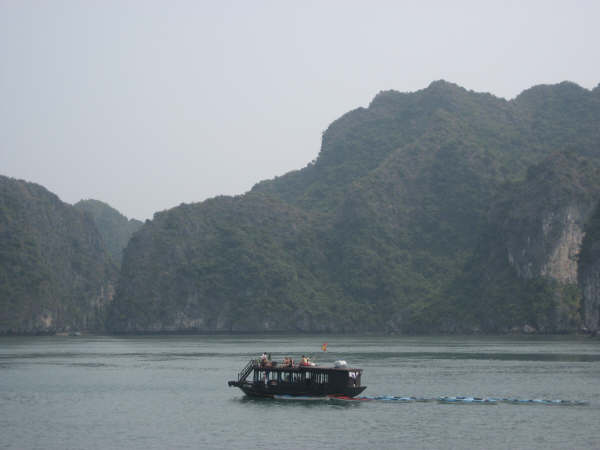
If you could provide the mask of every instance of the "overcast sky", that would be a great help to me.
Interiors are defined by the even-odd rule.
[[[67,1],[0,0],[0,174],[39,183],[69,203],[90,197],[109,203],[127,216],[146,220],[156,211],[218,195],[244,193],[257,182],[304,166],[318,155],[321,133],[341,114],[368,103],[381,90],[416,91],[441,78],[471,89],[511,99],[532,85],[570,80],[590,90],[600,82],[600,1],[326,1],[148,1],[73,0]]]

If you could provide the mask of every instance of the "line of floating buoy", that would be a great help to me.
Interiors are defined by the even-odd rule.
[[[439,397],[437,400],[444,403],[490,403],[527,404],[561,405],[568,406],[578,406],[587,405],[588,402],[557,399],[532,399],[510,398],[502,398],[488,397],[484,398],[470,397]]]
[[[496,404],[500,403],[515,404],[520,404],[524,405],[529,404],[557,405],[568,406],[581,406],[589,404],[584,401],[578,401],[555,399],[532,399],[510,398],[484,397],[452,396],[444,396],[429,398],[424,397],[402,396],[366,396],[353,398],[344,396],[329,396],[330,400],[349,401],[382,401],[406,403],[411,402],[434,402],[458,404]]]

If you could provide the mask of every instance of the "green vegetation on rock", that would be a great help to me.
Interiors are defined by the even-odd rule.
[[[33,333],[86,329],[118,332],[259,331],[431,333],[498,332],[570,332],[585,327],[595,333],[600,327],[600,168],[600,88],[589,91],[569,82],[530,88],[511,101],[469,91],[445,81],[438,81],[415,93],[380,92],[367,108],[359,108],[340,117],[325,131],[319,156],[304,168],[258,184],[246,195],[216,198],[159,212],[146,224],[128,219],[102,201],[84,200],[71,207],[40,186],[0,176],[0,333]],[[113,301],[119,263],[121,272]]]
[[[103,241],[91,218],[61,200],[55,195],[38,185],[0,176],[0,334],[13,333],[44,333],[61,331],[103,328],[106,306],[112,299],[117,274],[107,255]]]
[[[580,322],[580,295],[572,262],[583,235],[582,229],[598,196],[600,100],[596,94],[571,83],[533,87],[511,101],[469,91],[441,80],[416,93],[380,92],[369,106],[344,114],[325,131],[319,157],[303,169],[257,184],[249,194],[237,197],[219,197],[202,203],[183,205],[158,214],[135,235],[126,250],[118,290],[109,321],[110,329],[121,332],[180,330],[263,330],[421,332],[509,331],[527,326],[546,332],[574,330]]]
[[[578,279],[582,292],[583,300],[582,309],[585,327],[591,332],[597,334],[600,330],[600,202],[598,202],[594,212],[585,229],[586,233],[582,243],[582,247],[579,256],[579,262]]]
[[[143,222],[135,219],[128,219],[118,211],[107,204],[97,200],[90,199],[80,201],[73,206],[81,211],[88,212],[92,217],[103,239],[107,249],[114,263],[120,267],[123,251],[132,235],[143,225]]]

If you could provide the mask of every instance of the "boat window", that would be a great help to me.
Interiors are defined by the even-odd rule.
[[[349,385],[352,386],[359,386],[360,384],[360,373],[355,371],[349,371],[348,376]]]

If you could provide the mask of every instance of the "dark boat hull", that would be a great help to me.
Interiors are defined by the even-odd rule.
[[[326,385],[314,386],[292,385],[253,383],[248,382],[240,383],[233,381],[228,385],[238,387],[248,396],[254,397],[271,398],[275,395],[284,395],[310,397],[321,397],[330,395],[339,396],[355,397],[366,389],[366,386],[352,387],[351,386],[334,388]]]

